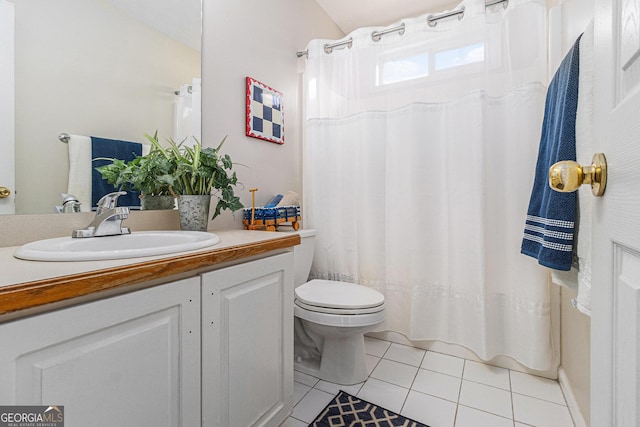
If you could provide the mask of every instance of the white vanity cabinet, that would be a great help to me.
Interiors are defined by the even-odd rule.
[[[293,252],[283,252],[221,268],[215,265],[194,267],[193,277],[10,321],[0,324],[0,405],[63,405],[67,427],[103,426],[158,427],[211,427],[279,426],[292,411],[293,395]]]
[[[200,277],[195,277],[0,324],[0,405],[64,405],[65,425],[71,427],[98,426],[198,426],[200,422]]]
[[[279,426],[292,410],[293,386],[293,253],[286,253],[202,274],[202,402],[203,426],[229,427],[260,426]]]

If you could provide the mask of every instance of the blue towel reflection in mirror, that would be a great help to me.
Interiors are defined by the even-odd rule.
[[[91,159],[106,158],[123,160],[128,162],[142,155],[142,149],[143,147],[141,143],[109,139],[91,136]],[[91,197],[91,204],[92,210],[95,210],[98,200],[106,194],[114,192],[119,190],[102,178],[102,175],[95,169],[101,166],[112,163],[107,160],[92,160],[91,177],[92,186]],[[119,197],[118,202],[118,206],[126,206],[135,208],[140,206],[139,192],[131,191],[127,191],[127,194]]]

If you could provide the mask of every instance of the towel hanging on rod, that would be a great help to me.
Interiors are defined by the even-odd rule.
[[[561,160],[576,160],[576,137],[575,133],[578,92],[580,36],[573,47],[565,57],[548,88],[542,132],[533,188],[531,194],[521,249],[522,253],[537,259],[539,264],[555,270],[569,271],[574,261],[574,235],[577,218],[576,203],[576,193],[557,193],[548,186],[548,170],[551,165]]]

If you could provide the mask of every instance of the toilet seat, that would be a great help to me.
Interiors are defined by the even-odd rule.
[[[384,311],[385,307],[383,295],[377,291],[363,286],[345,282],[314,279],[300,286],[295,289],[294,312],[296,317],[324,325],[350,327],[372,325],[382,322],[385,317]]]
[[[340,314],[352,314],[369,313],[379,311],[383,308],[384,302],[384,296],[379,292],[361,285],[344,282],[326,280],[314,279],[300,286],[295,289],[295,299],[300,305],[315,311]]]
[[[345,315],[325,313],[305,309],[294,303],[294,316],[307,321],[327,326],[353,328],[356,327],[366,327],[376,325],[384,321],[385,319],[385,315],[384,304],[379,311],[372,313],[352,315]]]
[[[321,313],[341,315],[356,315],[374,313],[378,312],[384,309],[384,302],[380,305],[375,307],[350,309],[340,308],[324,307],[311,304],[307,304],[300,300],[295,299],[295,304],[300,307],[304,309]]]

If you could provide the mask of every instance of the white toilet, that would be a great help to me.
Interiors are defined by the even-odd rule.
[[[384,295],[372,289],[351,283],[315,279],[307,282],[313,258],[315,235],[315,230],[300,230],[301,244],[294,247],[294,281],[295,289],[294,312],[294,323],[295,338],[294,345],[295,369],[330,382],[346,385],[355,384],[365,381],[368,375],[366,365],[364,342],[364,333],[372,330],[385,320]]]

